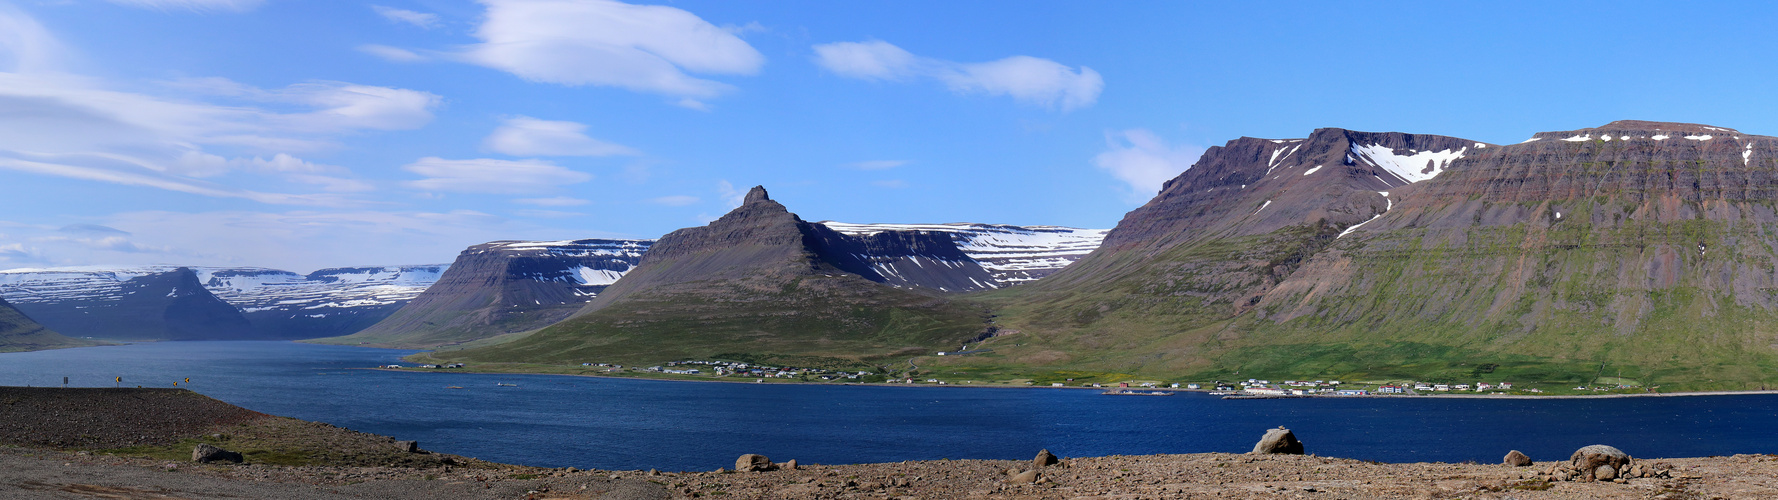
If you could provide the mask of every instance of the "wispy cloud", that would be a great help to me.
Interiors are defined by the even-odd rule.
[[[683,9],[654,5],[635,5],[606,0],[481,0],[487,9],[483,22],[473,34],[482,41],[462,49],[456,56],[465,61],[504,71],[532,81],[568,85],[609,86],[676,97],[684,107],[703,107],[702,101],[733,90],[731,85],[691,76],[687,73],[723,75],[751,75],[757,73],[766,60],[757,50],[730,31],[714,25]]]
[[[415,62],[427,60],[427,57],[406,49],[384,45],[374,44],[366,44],[355,48],[359,51],[388,61],[397,62]]]
[[[358,203],[339,194],[373,189],[371,184],[356,179],[344,168],[313,163],[297,155],[334,148],[338,137],[365,131],[414,129],[430,122],[441,97],[424,91],[326,81],[306,82],[279,88],[260,88],[221,78],[190,78],[150,85],[116,85],[99,79],[50,70],[63,55],[61,45],[30,16],[0,3],[0,111],[0,170],[161,189],[204,196],[247,199],[265,203],[316,205],[349,205]],[[327,192],[312,194],[285,194],[233,187],[221,182],[224,176],[238,172],[270,176],[291,184],[313,186]],[[248,8],[252,2],[148,2],[143,5],[165,7]],[[120,86],[136,87],[133,91],[114,90]]]
[[[1051,60],[1021,55],[980,63],[962,63],[918,56],[887,42],[874,40],[862,42],[840,42],[815,45],[816,62],[827,70],[844,77],[876,81],[907,81],[928,79],[940,82],[956,93],[1008,96],[1021,101],[1066,112],[1093,105],[1103,88],[1103,80],[1099,73],[1087,67],[1071,68]]]
[[[1164,183],[1189,168],[1203,152],[1205,148],[1189,145],[1171,146],[1150,131],[1142,128],[1106,133],[1107,150],[1095,156],[1091,161],[1095,166],[1110,173],[1130,188],[1125,194],[1126,200],[1136,203],[1146,202],[1156,194]]]
[[[591,138],[584,133],[586,125],[574,122],[542,120],[524,116],[504,118],[501,125],[483,141],[488,150],[515,156],[590,156],[639,155],[639,151],[628,147]]]
[[[441,26],[441,20],[437,14],[425,13],[379,5],[374,5],[370,7],[380,15],[393,22],[403,23],[426,29],[432,29]]]
[[[591,200],[569,197],[552,197],[548,198],[526,198],[512,200],[516,203],[539,206],[560,207],[579,206],[589,204]]]
[[[694,204],[701,201],[699,197],[684,195],[670,195],[651,199],[650,202],[661,205],[670,206],[686,206]]]
[[[871,184],[878,187],[894,189],[906,188],[908,184],[906,181],[898,179],[893,179],[891,180],[880,180],[872,181]]]
[[[546,161],[533,159],[521,160],[475,159],[451,160],[435,157],[426,157],[401,168],[427,177],[423,179],[403,182],[407,186],[421,190],[469,193],[520,194],[543,193],[555,190],[564,185],[585,182],[594,178],[591,174],[575,171]]]

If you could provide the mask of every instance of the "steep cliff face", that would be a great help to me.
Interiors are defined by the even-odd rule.
[[[59,294],[15,294],[15,307],[45,326],[71,336],[126,340],[234,340],[263,338],[237,308],[217,298],[202,286],[195,272],[189,268],[177,268],[172,270],[131,276],[113,276],[108,280],[90,281],[91,287]],[[12,273],[7,287],[28,289],[38,282],[19,278],[23,273]],[[68,280],[50,280],[41,282],[58,288],[67,285]]]
[[[30,319],[4,300],[0,298],[0,352],[15,352],[96,345],[92,342],[63,336]]]
[[[1266,144],[1292,143],[1241,139],[1211,153],[1113,231],[1099,251],[1049,279],[1000,297],[1024,328],[1051,333],[1028,357],[1075,358],[1065,348],[1099,352],[1100,366],[1229,377],[1238,373],[1277,377],[1511,378],[1527,381],[1660,385],[1670,388],[1757,388],[1778,381],[1778,257],[1778,139],[1695,124],[1622,121],[1595,128],[1538,134],[1525,143],[1501,147],[1447,138],[1317,131],[1297,153],[1321,151],[1303,170]],[[1331,170],[1338,176],[1317,183],[1271,184],[1295,177],[1312,179]]]
[[[323,343],[358,344],[398,347],[431,347],[458,343],[540,328],[568,317],[633,268],[653,241],[647,240],[614,240],[588,239],[565,241],[498,241],[470,247],[461,253],[435,283],[386,318],[352,335],[318,340]]]
[[[843,235],[818,224],[805,222],[756,187],[748,194],[743,205],[707,226],[677,230],[661,238],[642,258],[637,268],[595,298],[577,316],[507,344],[440,355],[469,360],[550,362],[601,361],[640,362],[730,354],[759,359],[777,356],[818,356],[861,362],[872,357],[947,347],[974,337],[984,328],[984,312],[948,299],[893,286],[880,272],[869,276],[849,271],[873,272],[871,259],[853,252],[869,250],[873,242]],[[941,238],[911,234],[875,242],[918,253],[942,252]]]
[[[1103,229],[1084,229],[1055,226],[1021,226],[973,223],[911,224],[880,223],[860,224],[823,221],[817,223],[844,234],[868,240],[885,233],[932,233],[946,235],[960,252],[988,273],[989,280],[975,279],[967,283],[957,282],[949,291],[967,291],[1000,288],[1037,281],[1071,264],[1097,248],[1109,230]],[[915,251],[892,254],[903,257],[873,259],[873,266],[879,267],[879,274],[899,274],[932,272],[925,265],[930,260],[951,262],[955,258],[947,248],[931,253]],[[896,240],[912,239],[902,235],[895,235]],[[936,242],[925,242],[920,246],[935,246]],[[939,288],[931,285],[920,285],[926,288]]]

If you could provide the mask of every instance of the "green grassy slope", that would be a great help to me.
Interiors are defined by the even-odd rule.
[[[0,352],[16,352],[99,345],[104,343],[63,336],[33,321],[4,301],[0,299]]]

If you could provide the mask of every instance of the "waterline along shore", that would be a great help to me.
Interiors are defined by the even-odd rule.
[[[68,493],[107,497],[394,498],[617,498],[640,499],[693,498],[984,498],[1047,499],[1152,496],[1171,498],[1275,498],[1281,495],[1324,495],[1328,498],[1415,498],[1438,497],[1535,499],[1760,498],[1778,494],[1778,460],[1764,454],[1701,458],[1638,459],[1622,468],[1629,477],[1580,477],[1565,457],[1540,457],[1527,465],[1460,463],[1384,463],[1313,455],[1315,435],[1293,442],[1300,454],[1263,453],[1257,452],[1058,457],[1042,452],[1033,460],[934,460],[830,465],[799,463],[792,457],[740,456],[732,467],[700,472],[622,471],[532,467],[497,463],[426,451],[416,443],[247,411],[180,389],[77,389],[0,387],[0,426],[0,497],[37,497]],[[90,437],[69,431],[96,420],[109,423],[117,432]],[[230,458],[197,457],[204,448],[247,450]],[[1635,443],[1617,443],[1630,451]]]

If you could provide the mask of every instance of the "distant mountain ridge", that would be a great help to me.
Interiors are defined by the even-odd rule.
[[[29,318],[4,300],[0,298],[0,352],[31,351],[38,350],[96,345],[95,342],[67,337],[49,329]]]
[[[0,296],[25,305],[29,309],[61,309],[85,307],[117,301],[127,293],[126,286],[132,279],[189,269],[206,292],[237,309],[253,328],[237,336],[241,338],[268,339],[297,339],[349,334],[375,323],[428,287],[447,266],[443,265],[327,268],[305,275],[274,269],[239,267],[140,266],[115,268],[85,267],[0,270]]]
[[[540,328],[567,318],[633,268],[654,240],[587,239],[555,241],[498,241],[472,246],[463,251],[431,287],[377,323],[347,336],[318,340],[323,343],[401,347],[431,347],[460,343]]]
[[[204,287],[193,270],[181,267],[167,271],[136,274],[115,272],[71,273],[86,279],[75,285],[66,280],[42,279],[44,275],[17,271],[0,273],[0,287],[19,310],[43,325],[71,336],[119,340],[229,340],[263,338],[237,308],[217,298]]]

